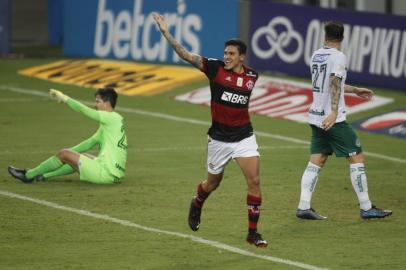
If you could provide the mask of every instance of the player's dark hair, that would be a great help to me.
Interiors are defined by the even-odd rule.
[[[343,40],[344,36],[344,27],[342,23],[337,21],[329,21],[324,24],[325,35],[325,40],[335,41],[340,42]]]
[[[239,54],[244,54],[245,56],[247,49],[247,47],[244,41],[234,38],[236,39],[231,39],[225,42],[225,47],[230,46],[236,46],[239,52]]]
[[[113,109],[114,108],[115,108],[118,96],[116,92],[113,88],[101,88],[96,91],[95,96],[99,95],[104,102],[105,102],[109,101]]]

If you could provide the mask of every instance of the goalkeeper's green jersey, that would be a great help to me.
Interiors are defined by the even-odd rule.
[[[73,99],[69,98],[65,103],[74,110],[81,113],[94,120],[99,122],[100,125],[97,131],[93,136],[72,148],[71,149],[80,153],[87,151],[96,145],[100,147],[97,159],[106,170],[114,176],[120,178],[124,177],[127,155],[127,140],[124,127],[123,118],[121,115],[115,112],[100,111],[92,109]]]

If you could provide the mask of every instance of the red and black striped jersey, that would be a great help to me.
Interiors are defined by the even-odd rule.
[[[224,69],[224,62],[220,60],[209,58],[203,58],[204,72],[210,81],[211,97],[211,108],[212,124],[208,133],[213,139],[226,142],[236,142],[253,135],[253,129],[251,124],[248,110],[249,106],[249,102],[252,90],[258,78],[258,73],[249,67],[243,66],[244,72],[240,74]]]

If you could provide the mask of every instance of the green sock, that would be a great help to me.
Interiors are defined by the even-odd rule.
[[[38,175],[42,175],[48,172],[54,171],[55,170],[62,166],[64,164],[55,156],[53,156],[51,157],[40,164],[36,167],[27,171],[26,176],[29,179],[33,178]]]
[[[64,164],[63,166],[53,171],[49,172],[43,174],[44,178],[47,179],[53,177],[65,175],[71,174],[75,172],[75,170],[68,164]]]

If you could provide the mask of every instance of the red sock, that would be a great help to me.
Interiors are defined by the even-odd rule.
[[[199,208],[202,208],[204,201],[207,199],[210,194],[209,192],[204,191],[203,186],[202,188],[202,183],[200,183],[197,188],[197,192],[196,196],[194,200],[195,206]]]
[[[249,219],[248,225],[249,233],[255,233],[257,230],[257,225],[259,218],[260,214],[260,210],[259,207],[261,204],[261,197],[258,197],[248,194],[247,197],[248,217],[248,221]]]

